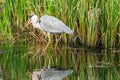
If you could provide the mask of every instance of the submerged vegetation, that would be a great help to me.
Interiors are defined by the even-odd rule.
[[[86,47],[90,47],[95,48],[97,47],[102,48],[112,48],[119,47],[120,45],[120,0],[36,0],[1,0],[0,3],[0,41],[10,41],[15,42],[19,40],[19,41],[23,41],[26,43],[33,43],[38,40],[36,39],[35,39],[29,35],[33,32],[26,32],[26,24],[29,17],[33,14],[37,14],[39,17],[45,14],[51,15],[56,17],[60,19],[74,31],[74,34],[70,36],[64,34],[62,40],[65,42],[70,42],[71,40],[71,45],[75,45],[73,46],[78,47],[82,44]],[[41,34],[35,29],[33,30],[32,30],[36,35]],[[43,39],[40,39],[41,43],[44,42]],[[40,38],[42,38],[44,37],[40,35]]]

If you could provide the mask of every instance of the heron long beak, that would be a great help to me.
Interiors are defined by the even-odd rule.
[[[25,26],[25,30],[29,31],[28,25],[29,26],[31,24],[31,20],[29,19],[28,18],[26,25]]]
[[[30,25],[31,24],[31,20],[29,19],[28,18],[27,25]]]

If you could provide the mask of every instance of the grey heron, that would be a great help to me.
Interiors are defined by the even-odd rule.
[[[42,69],[33,71],[32,78],[32,80],[61,80],[66,77],[70,74],[73,73],[73,70],[61,70],[54,68],[50,68],[46,69]]]
[[[49,46],[50,42],[50,36],[51,32],[53,34],[60,33],[64,33],[71,34],[74,32],[72,30],[61,21],[59,19],[52,16],[47,15],[43,15],[40,19],[36,16],[38,15],[33,15],[32,17],[31,15],[30,21],[29,19],[28,23],[31,23],[34,28],[36,28],[40,29],[46,34],[47,32],[49,40],[47,45],[45,49]]]

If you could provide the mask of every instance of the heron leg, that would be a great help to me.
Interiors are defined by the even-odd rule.
[[[47,32],[48,36],[48,43],[46,47],[45,46],[45,51],[47,49],[49,45],[51,40],[50,39],[50,34],[48,33]]]
[[[50,39],[50,34],[48,33],[47,32],[48,36],[48,43],[46,47],[42,50],[42,54],[40,55],[43,56],[44,55],[47,49],[50,44],[51,40]]]
[[[56,39],[55,48],[56,50],[56,48],[58,44],[58,43],[62,37],[62,35],[60,35],[60,37],[57,41]]]

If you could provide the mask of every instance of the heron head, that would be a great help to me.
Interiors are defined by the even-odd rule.
[[[39,80],[40,77],[42,72],[40,71],[42,70],[35,70],[34,72],[33,70],[32,79],[33,80]]]
[[[34,15],[30,17],[30,22],[33,23],[37,23],[38,19],[37,15]]]
[[[38,18],[37,15],[32,15],[28,21],[28,24],[32,24],[33,25],[37,23],[38,22]]]

